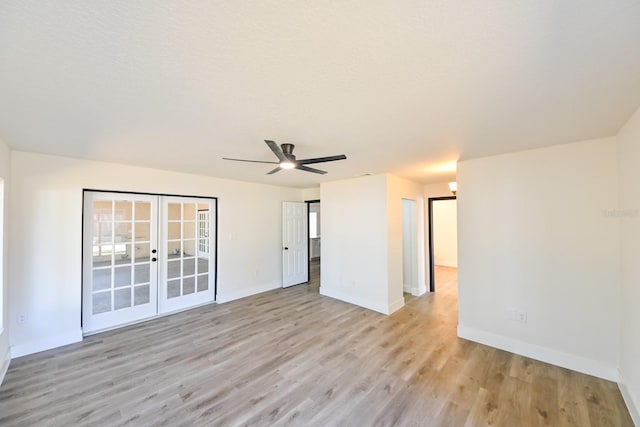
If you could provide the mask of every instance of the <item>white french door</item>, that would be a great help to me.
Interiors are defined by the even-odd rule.
[[[161,269],[161,289],[159,295],[159,312],[165,313],[213,301],[215,297],[215,290],[211,280],[213,276],[211,268],[210,232],[213,228],[212,219],[213,201],[180,197],[164,197],[163,210],[163,217],[167,219],[162,224],[163,247]],[[207,236],[206,252],[198,250],[202,244],[203,236]],[[206,212],[207,222],[201,221],[200,212]]]
[[[283,209],[282,214],[283,222],[282,231],[283,255],[282,259],[283,273],[283,287],[287,287],[303,283],[308,281],[308,227],[307,204],[303,202],[283,202]]]
[[[209,236],[214,235],[215,204],[213,200],[178,197],[86,191],[84,201],[83,284],[83,333],[89,333],[111,328],[215,300],[215,282],[213,250]],[[198,252],[196,247],[206,234],[208,253]],[[207,212],[208,222],[199,221],[198,212]]]

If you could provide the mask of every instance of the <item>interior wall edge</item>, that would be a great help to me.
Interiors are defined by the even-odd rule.
[[[458,325],[458,337],[523,356],[554,365],[614,382],[618,381],[618,371],[617,367],[598,361],[586,358],[578,355],[570,354],[554,349],[533,344],[463,325]]]
[[[15,345],[10,347],[10,354],[12,359],[15,358],[20,357],[63,346],[83,341],[83,336],[82,329],[78,328],[77,330],[65,332],[66,333],[59,334],[36,340],[33,340],[23,344]]]
[[[628,386],[625,380],[625,376],[623,371],[619,368],[618,377],[618,387],[621,393],[628,410],[633,421],[636,426],[640,426],[640,400],[634,395],[632,391]]]

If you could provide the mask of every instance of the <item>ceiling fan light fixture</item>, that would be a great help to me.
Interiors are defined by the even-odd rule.
[[[265,140],[265,142],[278,159],[278,161],[270,161],[228,158],[222,158],[226,160],[242,162],[273,164],[278,166],[276,168],[267,173],[267,175],[272,175],[282,170],[287,170],[296,169],[302,171],[323,175],[328,172],[310,167],[307,165],[347,159],[345,154],[323,157],[300,159],[299,161],[293,153],[295,145],[287,143],[279,145],[271,140]]]
[[[296,165],[293,162],[289,161],[283,161],[278,165],[283,169],[294,169]]]

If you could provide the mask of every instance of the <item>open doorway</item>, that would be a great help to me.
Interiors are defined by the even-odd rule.
[[[428,198],[429,242],[430,274],[430,291],[435,293],[439,283],[448,281],[450,277],[457,277],[457,202],[455,196]]]
[[[321,245],[321,209],[320,200],[312,200],[306,201],[308,208],[308,228],[309,232],[308,237],[308,259],[309,265],[308,269],[309,275],[308,280],[309,284],[318,288],[319,290],[320,282]]]

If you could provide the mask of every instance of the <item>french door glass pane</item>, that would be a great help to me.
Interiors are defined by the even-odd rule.
[[[115,294],[114,309],[117,310],[124,308],[127,308],[131,307],[131,288],[126,288],[122,289],[116,289],[114,293]]]
[[[195,292],[195,278],[193,277],[189,277],[187,278],[183,278],[183,294],[186,295],[191,294]]]
[[[168,227],[168,239],[171,240],[177,240],[181,239],[181,223],[178,221],[172,221],[174,222],[169,222]]]
[[[177,280],[172,280],[168,281],[167,286],[167,296],[168,298],[172,298],[179,297],[181,294],[180,285],[180,281],[179,279]]]
[[[183,264],[182,273],[183,276],[191,276],[195,274],[195,258],[189,258],[183,260]]]
[[[132,222],[116,222],[115,227],[116,227],[115,234],[115,242],[119,243],[128,242],[132,242],[132,237],[133,231],[132,233],[133,226]]]
[[[209,267],[209,260],[205,258],[199,256],[198,261],[198,272],[199,274],[203,273],[207,274]]]
[[[92,297],[93,301],[93,314],[99,314],[111,311],[111,292],[109,291],[107,292],[102,292],[94,293]]]
[[[148,202],[136,202],[135,207],[135,221],[150,221],[151,217],[151,204]]]
[[[118,267],[114,269],[115,273],[114,282],[114,287],[131,286],[131,279],[132,271],[131,266],[126,266],[124,267]]]
[[[92,313],[95,315],[128,308],[137,305],[149,303],[150,291],[151,269],[155,267],[150,261],[151,217],[151,202],[114,199],[112,200],[97,200],[93,202],[92,271]]]
[[[170,279],[180,277],[181,270],[180,269],[180,265],[181,261],[179,259],[175,260],[172,260],[170,254],[170,258],[167,265],[167,269],[168,275],[166,276]]]
[[[197,205],[193,203],[184,203],[183,206],[184,211],[183,212],[183,219],[186,220],[195,220],[196,218],[196,212],[197,208],[196,207]]]
[[[102,268],[98,269],[93,269],[93,291],[99,291],[109,289],[111,288],[111,278],[112,268]]]
[[[169,203],[168,206],[168,220],[171,221],[176,220],[180,221],[182,217],[182,215],[181,204],[177,203]]]
[[[132,213],[133,203],[128,200],[122,200],[120,201],[115,201],[114,219],[117,221],[129,221],[133,218]]]
[[[146,241],[147,243],[150,239],[150,223],[148,222],[137,221],[135,224],[135,238],[136,242],[141,242]]]
[[[209,275],[205,274],[204,275],[200,275],[198,276],[197,285],[197,291],[199,292],[208,290],[208,276]]]
[[[184,229],[184,238],[187,239],[195,239],[196,235],[195,221],[185,221],[183,225]]]
[[[136,243],[134,250],[135,250],[134,255],[134,261],[136,264],[141,263],[148,263],[150,260],[150,243]]]
[[[147,285],[137,286],[134,289],[134,305],[138,305],[145,304],[150,302],[150,286],[148,283]]]
[[[149,263],[136,263],[134,271],[134,284],[139,285],[137,284],[142,284],[149,283],[150,279],[150,267]]]

